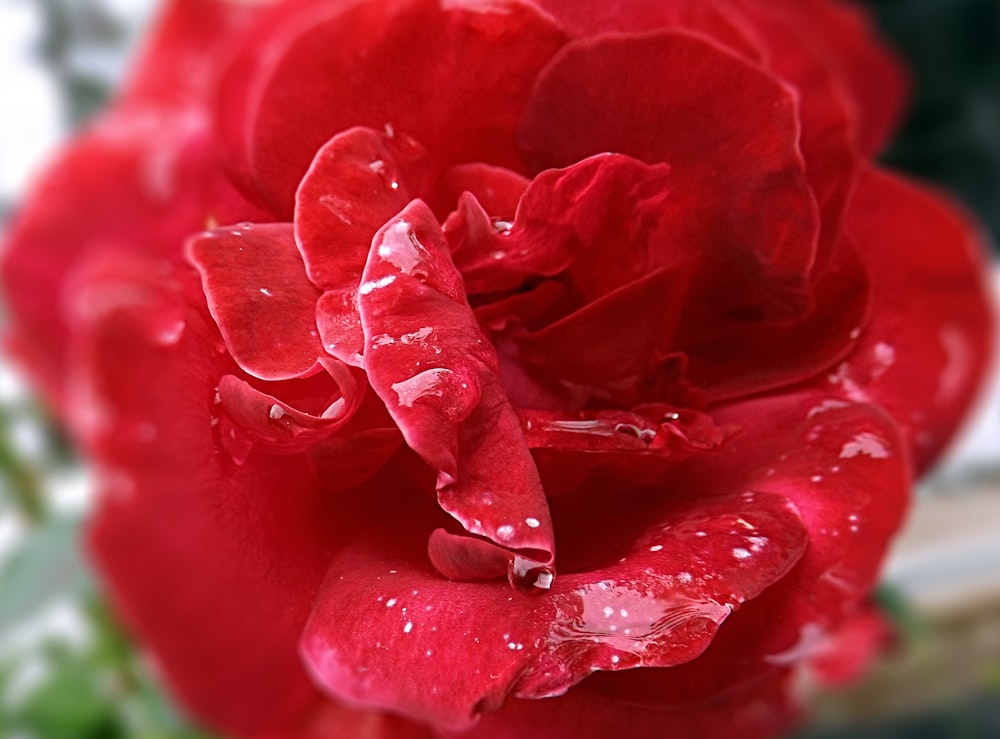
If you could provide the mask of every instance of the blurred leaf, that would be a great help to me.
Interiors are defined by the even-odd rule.
[[[38,613],[40,609],[57,597],[77,596],[87,584],[88,580],[78,548],[77,521],[59,517],[50,521],[25,538],[0,567],[0,632],[5,631]]]

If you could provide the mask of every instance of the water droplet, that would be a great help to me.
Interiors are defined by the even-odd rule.
[[[406,622],[406,623],[403,628],[403,632],[407,634],[408,634],[412,631],[413,627],[413,623],[410,621]]]
[[[735,548],[731,551],[734,557],[739,560],[744,560],[750,558],[752,555],[750,551],[746,549],[742,548]]]
[[[508,541],[512,539],[515,533],[515,529],[512,525],[506,524],[499,526],[496,530],[496,538],[502,541]]]
[[[378,289],[381,289],[391,284],[395,281],[396,277],[395,275],[386,275],[384,277],[362,283],[359,288],[358,292],[362,295],[367,295]]]
[[[259,287],[259,292],[263,295],[267,297],[272,297],[273,293],[270,289],[265,287],[261,287],[260,289]]]
[[[555,573],[551,568],[530,559],[516,555],[511,562],[508,574],[508,580],[511,585],[522,593],[531,594],[540,594],[549,590],[554,582]]]
[[[539,519],[529,517],[525,519],[525,524],[530,528],[537,528],[541,525]]]
[[[841,452],[840,457],[844,459],[854,458],[859,455],[866,455],[875,459],[884,459],[889,457],[890,453],[884,440],[872,433],[865,432],[856,435],[852,440],[844,445]]]

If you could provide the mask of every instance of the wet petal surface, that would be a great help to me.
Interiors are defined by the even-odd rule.
[[[501,386],[495,351],[478,326],[465,298],[461,276],[452,264],[446,242],[434,216],[422,201],[415,201],[381,230],[374,240],[358,296],[366,342],[365,367],[372,386],[385,403],[410,446],[438,472],[438,502],[470,532],[544,563],[551,563],[554,555],[553,535],[544,493],[521,431],[520,424]]]
[[[291,224],[254,225],[248,223],[208,232],[192,239],[188,245],[189,258],[199,270],[209,306],[230,352],[239,365],[250,374],[265,380],[277,380],[303,376],[311,373],[317,365],[318,357],[323,353],[315,320],[315,306],[320,293],[307,278],[301,256],[296,248]]]

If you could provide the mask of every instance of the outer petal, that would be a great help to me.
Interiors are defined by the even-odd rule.
[[[742,432],[730,438],[720,454],[696,456],[678,468],[670,481],[681,489],[707,494],[722,490],[743,489],[787,496],[799,510],[809,532],[810,545],[804,557],[786,577],[735,614],[719,632],[709,649],[697,660],[672,670],[656,670],[600,677],[589,683],[604,696],[638,705],[679,706],[708,699],[768,674],[781,672],[807,658],[821,643],[823,636],[865,607],[890,539],[898,528],[909,499],[910,465],[907,451],[892,420],[875,407],[848,403],[822,393],[812,392],[746,401],[715,411],[716,422],[742,425]],[[560,542],[564,553],[572,547]]]
[[[360,705],[388,708],[444,728],[466,728],[478,713],[497,708],[509,693],[531,698],[558,695],[595,670],[628,670],[635,667],[678,664],[698,655],[730,612],[787,572],[803,553],[806,540],[794,509],[780,496],[759,495],[753,500],[738,496],[689,502],[669,501],[654,508],[624,557],[595,571],[559,576],[546,596],[532,597],[512,593],[504,584],[451,583],[416,563],[423,517],[417,510],[401,509],[398,523],[407,523],[360,542],[335,560],[303,640],[303,651],[314,675],[332,694]],[[759,546],[741,521],[753,526],[768,542]],[[755,563],[745,563],[747,548],[755,548]],[[371,572],[381,572],[373,584]]]
[[[139,252],[163,260],[158,267],[167,267],[181,260],[184,237],[203,228],[212,217],[259,217],[258,211],[243,204],[221,180],[221,174],[207,162],[205,123],[186,111],[143,110],[137,106],[129,112],[114,112],[100,121],[57,160],[41,180],[13,222],[4,245],[2,280],[16,330],[13,339],[20,357],[27,362],[53,402],[59,405],[66,365],[65,279],[88,257]]]
[[[919,472],[929,467],[952,437],[984,378],[993,342],[993,311],[985,278],[980,232],[944,200],[892,175],[871,170],[864,174],[849,210],[847,226],[859,244],[871,271],[875,301],[872,320],[853,353],[824,379],[825,388],[851,400],[876,403],[885,408],[899,424],[909,444]]]
[[[353,517],[322,491],[300,458],[253,454],[239,467],[222,451],[213,420],[213,395],[220,375],[237,370],[229,358],[213,349],[219,337],[204,309],[185,304],[169,291],[170,281],[149,271],[143,261],[124,273],[121,259],[92,273],[84,288],[109,298],[95,311],[75,313],[74,430],[97,465],[103,496],[89,531],[89,548],[104,575],[114,607],[155,656],[171,689],[201,718],[224,731],[249,736],[286,727],[316,696],[295,655],[296,643],[313,597],[341,531],[353,527]],[[150,331],[158,315],[170,305],[185,318],[180,330],[167,334]],[[159,303],[129,300],[139,287],[161,298]]]
[[[737,9],[724,2],[707,3],[702,0],[664,0],[660,2],[645,0],[621,0],[612,4],[598,0],[540,0],[539,5],[557,17],[568,29],[581,36],[588,36],[619,32],[640,32],[666,28],[693,31],[715,40],[754,60],[759,60],[763,54],[760,43],[753,33],[753,28]]]
[[[906,80],[901,64],[880,42],[865,10],[857,4],[824,0],[754,0],[766,6],[768,11],[779,10],[817,53],[822,55],[844,82],[855,103],[855,115],[859,122],[857,133],[858,144],[863,154],[874,155],[883,146],[902,116],[906,94]]]
[[[244,61],[256,69],[233,74],[234,85],[254,91],[245,97],[228,93],[244,106],[225,117],[234,124],[223,133],[228,139],[247,142],[251,173],[258,189],[282,214],[288,214],[295,189],[318,148],[334,134],[358,125],[407,131],[434,153],[441,167],[465,161],[484,161],[521,170],[513,134],[536,74],[566,38],[560,29],[533,6],[518,2],[479,4],[470,7],[427,0],[327,5],[307,4],[285,17],[266,51]]]
[[[774,675],[711,701],[700,701],[697,705],[672,709],[656,709],[636,706],[604,698],[587,689],[586,683],[562,697],[538,701],[513,700],[501,711],[489,716],[471,731],[447,736],[453,739],[603,739],[612,736],[621,736],[630,739],[663,739],[667,737],[688,737],[692,739],[714,739],[718,737],[745,739],[772,739],[791,727],[801,710],[794,704],[787,674]]]
[[[189,258],[200,271],[210,310],[234,359],[247,372],[262,379],[277,380],[303,376],[312,373],[322,352],[315,320],[315,306],[320,294],[306,276],[302,259],[295,245],[291,224],[257,225],[247,223],[206,233],[192,239],[188,245]]]
[[[650,162],[668,162],[672,168],[671,193],[665,207],[662,230],[675,252],[688,255],[703,252],[714,261],[711,278],[698,281],[712,288],[710,302],[726,307],[726,321],[751,309],[785,316],[798,314],[808,305],[804,278],[814,260],[819,224],[816,202],[807,181],[798,142],[800,133],[795,95],[761,69],[701,37],[674,31],[662,31],[640,35],[605,36],[571,43],[558,54],[541,75],[524,118],[519,139],[527,154],[545,166],[562,166],[599,152],[614,151]]]
[[[358,295],[366,343],[365,366],[370,381],[401,429],[408,444],[438,472],[437,488],[440,504],[469,531],[548,565],[554,557],[553,534],[545,497],[516,416],[505,395],[499,379],[496,354],[480,330],[465,298],[461,277],[450,260],[447,244],[434,216],[421,201],[414,201],[375,236]]]

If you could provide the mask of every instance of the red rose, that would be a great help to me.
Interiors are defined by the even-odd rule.
[[[54,164],[17,221],[3,262],[17,349],[100,472],[104,495],[90,527],[90,547],[121,615],[153,652],[176,695],[209,724],[233,736],[430,737],[766,736],[786,727],[796,711],[786,686],[816,656],[819,674],[844,677],[874,652],[875,636],[837,662],[829,645],[879,631],[867,602],[888,539],[900,524],[912,475],[930,465],[954,430],[984,369],[990,324],[972,228],[940,199],[870,163],[898,116],[901,76],[855,9],[826,0],[634,0],[630,2],[426,0],[292,0],[271,5],[174,0],[118,104]]]

